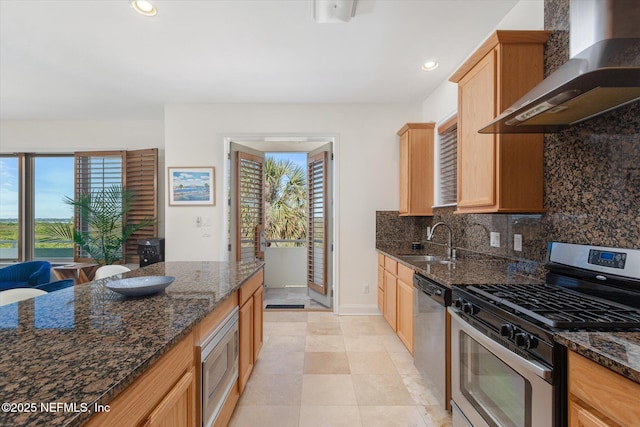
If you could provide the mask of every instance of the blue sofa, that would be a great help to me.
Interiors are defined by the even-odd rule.
[[[45,284],[50,282],[51,274],[51,264],[47,261],[28,261],[0,268],[0,291],[14,288],[33,287]]]

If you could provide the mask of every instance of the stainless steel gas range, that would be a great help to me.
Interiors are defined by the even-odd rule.
[[[549,244],[546,283],[542,285],[476,285],[464,287],[453,287],[453,306],[449,308],[452,319],[451,334],[453,427],[499,426],[504,427],[559,427],[567,424],[566,403],[566,348],[554,342],[554,333],[561,330],[640,330],[640,250],[590,246],[554,242]]]

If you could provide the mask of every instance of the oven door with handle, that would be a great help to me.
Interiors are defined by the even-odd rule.
[[[451,317],[452,397],[455,408],[452,415],[454,427],[471,425],[475,427],[558,427],[555,416],[558,388],[543,379],[551,377],[551,371],[542,365],[524,358],[497,343],[460,317],[456,309],[449,308]]]

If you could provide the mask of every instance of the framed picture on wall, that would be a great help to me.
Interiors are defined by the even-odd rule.
[[[196,205],[214,205],[215,198],[214,187],[214,174],[215,172],[213,167],[168,167],[168,179],[169,205],[179,206]]]

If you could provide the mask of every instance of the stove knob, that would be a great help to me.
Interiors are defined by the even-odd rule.
[[[454,306],[459,309],[461,309],[462,308],[464,303],[464,299],[461,298],[457,298],[454,302]]]
[[[502,326],[501,324],[500,332],[501,336],[503,336],[511,339],[514,338],[515,334],[515,329],[513,325],[509,324],[503,324]]]
[[[466,302],[462,304],[462,311],[467,314],[473,315],[478,313],[478,308],[473,305],[472,303]]]
[[[538,343],[537,339],[529,334],[525,333],[517,333],[515,336],[515,342],[517,346],[526,349],[532,349],[537,347]]]

